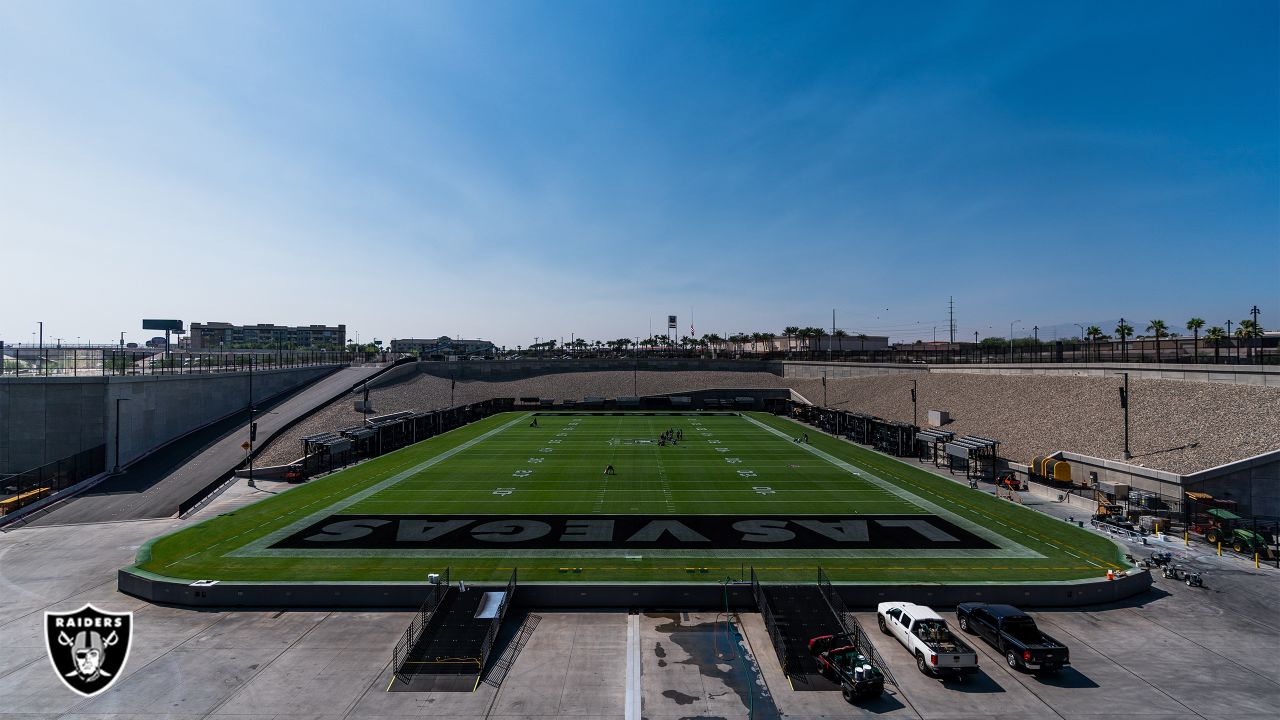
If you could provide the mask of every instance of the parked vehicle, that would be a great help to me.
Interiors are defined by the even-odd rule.
[[[1169,565],[1173,559],[1173,554],[1168,551],[1158,551],[1140,561],[1140,565],[1145,568],[1163,567]]]
[[[1269,549],[1266,538],[1250,529],[1240,526],[1240,522],[1243,518],[1229,510],[1211,507],[1206,513],[1211,517],[1210,525],[1204,533],[1206,541],[1211,544],[1219,544],[1229,547],[1237,552],[1248,555],[1259,554],[1265,557],[1269,555]]]
[[[915,658],[918,670],[926,675],[937,676],[960,676],[977,671],[978,659],[975,651],[951,632],[945,620],[929,607],[904,602],[888,602],[877,605],[877,621],[881,631],[897,638]]]
[[[1180,566],[1174,565],[1166,565],[1162,570],[1163,577],[1185,582],[1188,587],[1200,587],[1204,584],[1200,573],[1186,569]]]
[[[1008,665],[1015,670],[1023,669],[1037,673],[1051,673],[1070,663],[1068,647],[1041,631],[1030,616],[1010,605],[975,603],[963,603],[957,606],[956,612],[958,623],[963,631],[976,634],[987,642],[1004,656]]]
[[[809,653],[815,657],[821,673],[841,684],[842,695],[847,702],[853,703],[860,700],[877,698],[882,694],[885,680],[882,671],[871,664],[869,659],[854,645],[848,644],[851,635],[847,633],[815,637],[809,641]]]

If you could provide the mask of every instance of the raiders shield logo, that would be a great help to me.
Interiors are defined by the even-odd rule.
[[[45,612],[45,637],[50,660],[58,676],[67,687],[78,694],[88,697],[103,692],[115,682],[127,662],[133,627],[132,612],[112,613],[99,610],[90,605],[86,605],[78,610],[68,613]]]

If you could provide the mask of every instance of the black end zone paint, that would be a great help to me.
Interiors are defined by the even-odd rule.
[[[993,549],[997,546],[939,517],[928,515],[820,516],[598,515],[568,516],[557,515],[332,515],[272,545],[276,549],[420,550],[425,549],[522,549],[553,550],[566,553],[586,549],[738,549],[828,549]]]

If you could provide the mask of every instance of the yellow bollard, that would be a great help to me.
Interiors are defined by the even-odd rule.
[[[1217,555],[1220,556],[1222,555],[1222,549],[1221,542],[1219,541],[1217,545]]]
[[[1260,568],[1260,558],[1259,553],[1255,552],[1255,568]]]
[[[1189,532],[1185,531],[1184,532],[1184,545],[1188,547],[1189,547]]]

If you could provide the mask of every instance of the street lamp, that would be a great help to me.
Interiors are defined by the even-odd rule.
[[[115,459],[112,474],[119,474],[120,470],[120,402],[129,400],[129,398],[115,398],[115,429],[114,433],[115,439],[114,443],[115,447]]]
[[[1023,322],[1020,320],[1015,320],[1010,323],[1009,339],[1010,357],[1010,363],[1013,359],[1013,328],[1016,323]]]

